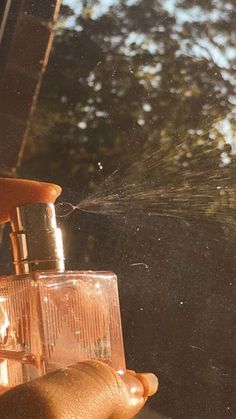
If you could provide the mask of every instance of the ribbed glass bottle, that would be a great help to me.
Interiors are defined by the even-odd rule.
[[[80,361],[91,359],[96,359],[107,363],[118,371],[125,371],[125,362],[116,275],[109,272],[77,271],[49,272],[37,272],[26,275],[10,276],[0,278],[0,391],[2,392],[10,388],[62,367]]]

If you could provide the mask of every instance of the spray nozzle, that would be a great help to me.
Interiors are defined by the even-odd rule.
[[[60,271],[64,270],[64,256],[61,230],[57,226],[54,202],[62,190],[59,186],[51,184],[20,179],[0,179],[0,194],[2,197],[2,203],[0,206],[0,224],[11,220],[12,232],[10,235],[13,248],[14,263],[17,274],[28,273],[34,271],[55,270]]]
[[[54,203],[34,203],[15,208],[14,222],[12,222],[12,227],[13,231],[10,235],[13,249],[14,263],[17,274],[28,273],[34,271],[38,271],[53,270],[60,271],[64,270],[64,256],[62,236],[61,230],[57,226]]]
[[[0,224],[6,223],[10,220],[14,222],[15,208],[28,204],[35,203],[54,203],[60,194],[61,190],[60,186],[48,183],[29,180],[22,179],[0,178],[0,195],[1,199],[0,204]]]

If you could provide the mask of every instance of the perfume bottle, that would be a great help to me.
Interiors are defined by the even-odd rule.
[[[13,249],[14,263],[16,275],[9,276],[0,278],[0,392],[45,374],[54,370],[76,362],[91,359],[96,359],[108,363],[117,371],[125,371],[125,363],[118,293],[116,276],[110,272],[78,271],[65,270],[63,244],[61,231],[57,226],[54,203],[37,203],[19,206],[12,212],[11,219],[12,232],[10,235]]]

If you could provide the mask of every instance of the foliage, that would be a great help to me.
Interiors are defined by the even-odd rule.
[[[166,2],[159,0],[141,0],[137,2],[118,1],[103,13],[102,8],[105,3],[101,1],[84,2],[82,12],[74,18],[75,25],[69,24],[73,11],[65,5],[62,10],[62,22],[58,28],[52,55],[44,82],[25,156],[22,171],[35,177],[58,180],[71,185],[79,183],[88,191],[96,190],[96,183],[129,158],[131,161],[135,150],[139,149],[139,159],[142,159],[142,152],[150,147],[160,150],[159,162],[155,168],[156,177],[163,182],[173,182],[184,175],[185,179],[197,177],[197,184],[204,181],[207,172],[208,179],[218,177],[232,177],[235,158],[232,154],[229,140],[222,131],[218,122],[228,120],[233,133],[232,101],[235,96],[235,84],[233,78],[235,68],[234,55],[230,53],[235,32],[234,24],[236,12],[234,2],[228,1],[226,9],[222,1],[199,1],[197,7],[195,1],[175,2],[172,12],[165,6]],[[103,167],[102,174],[99,168],[100,161]],[[231,163],[224,166],[224,160]]]

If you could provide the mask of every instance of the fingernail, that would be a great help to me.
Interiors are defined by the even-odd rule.
[[[159,385],[158,378],[152,373],[143,373],[141,374],[136,374],[136,378],[142,383],[144,390],[144,397],[148,397],[153,395],[157,392],[158,386]]]
[[[57,195],[60,195],[62,190],[62,189],[59,185],[55,184],[50,184],[55,190]]]

